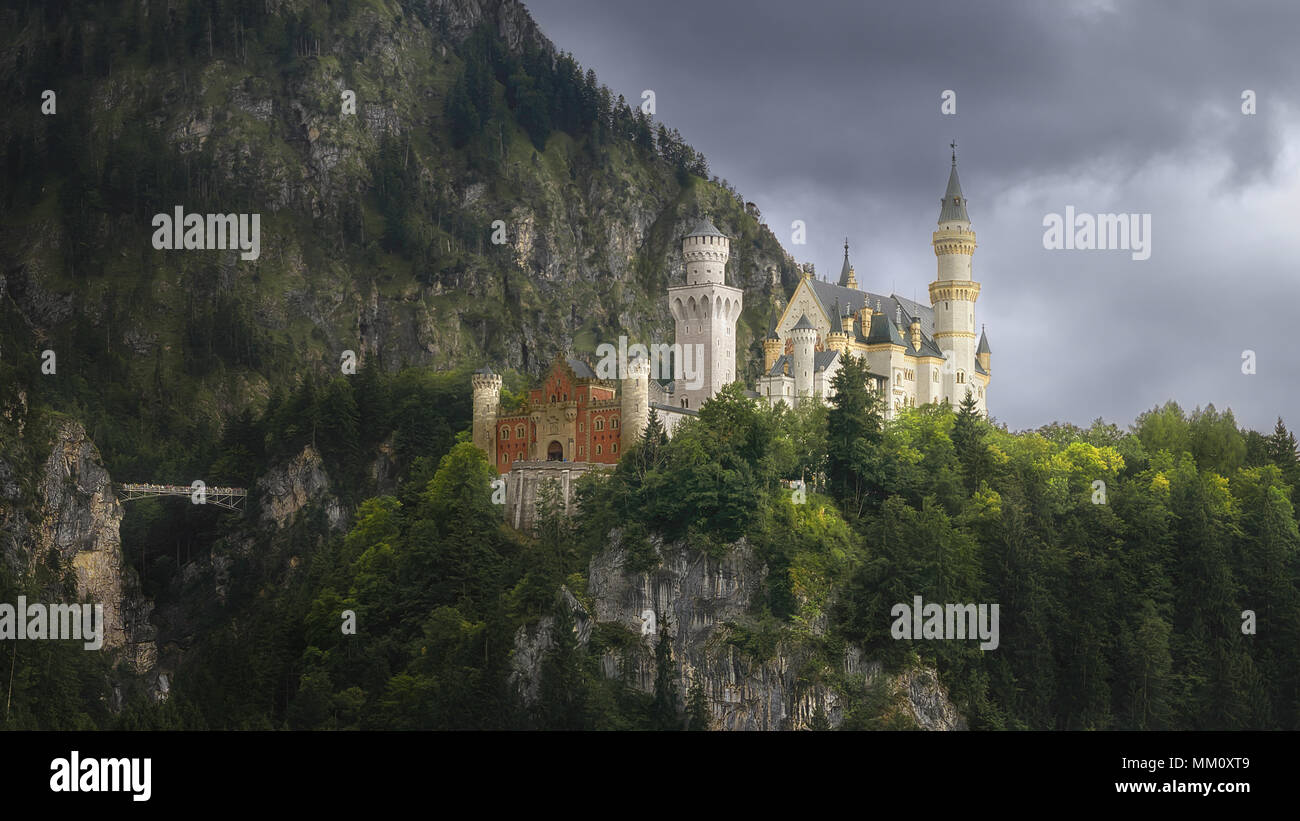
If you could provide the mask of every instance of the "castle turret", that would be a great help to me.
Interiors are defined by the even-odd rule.
[[[846,237],[844,248],[845,254],[839,281],[838,284],[843,287],[858,289],[855,271],[849,259],[849,247],[848,240]]]
[[[971,226],[957,172],[954,146],[951,171],[946,191],[942,200],[937,230],[932,234],[932,246],[937,258],[937,276],[928,288],[934,313],[934,341],[952,363],[945,366],[942,376],[942,389],[936,399],[947,399],[955,405],[963,399],[974,372],[976,339],[974,317],[975,305],[981,285],[972,279],[972,259],[976,246],[976,236]]]
[[[812,398],[814,361],[814,349],[817,338],[817,331],[806,315],[802,315],[798,323],[791,329],[790,336],[793,341],[793,355],[794,385],[796,399]]]
[[[729,255],[729,239],[707,219],[703,219],[683,240],[682,248],[686,266],[686,284],[669,288],[670,309],[676,322],[675,343],[681,348],[684,375],[675,379],[674,398],[687,408],[697,409],[724,386],[736,380],[736,341],[735,326],[743,306],[743,290],[725,285],[725,268]]]
[[[769,325],[769,329],[763,343],[764,355],[764,373],[770,372],[783,351],[783,343],[776,331],[778,320],[778,314],[774,308]]]
[[[643,357],[635,354],[628,362],[625,375],[621,382],[621,425],[620,430],[621,450],[624,451],[641,436],[648,422],[649,412],[649,381],[650,363]]]
[[[729,257],[729,238],[723,234],[706,218],[697,223],[695,229],[683,239],[682,248],[686,266],[686,280],[688,285],[709,284],[725,284],[725,267]]]
[[[991,375],[991,351],[985,331],[982,326],[980,341],[976,353],[980,365],[987,375]]]
[[[845,327],[846,322],[851,327],[851,315],[842,316],[838,299],[836,299],[831,312],[830,327],[826,344],[827,350],[839,351],[842,355],[847,353],[850,339],[849,334]]]
[[[472,442],[485,453],[490,464],[495,467],[497,463],[496,434],[496,423],[502,379],[485,366],[471,375],[473,416],[472,423]]]

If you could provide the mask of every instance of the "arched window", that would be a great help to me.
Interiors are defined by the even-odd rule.
[[[551,394],[550,397],[550,403],[554,404],[555,402],[556,404],[557,399],[555,394]]]
[[[585,432],[585,422],[579,422],[578,428],[579,432]]]
[[[596,417],[594,424],[594,430],[600,431],[604,429],[604,422],[603,417]]]
[[[596,455],[601,455],[602,453],[602,447],[599,443],[595,447],[595,451]]]
[[[619,429],[619,419],[616,417],[611,419],[611,429]]]
[[[565,402],[569,401],[567,399],[567,393],[562,393],[561,397],[561,401]]]
[[[508,427],[502,427],[500,433],[500,438],[503,440],[507,440],[510,438],[509,434],[510,432]]]
[[[523,425],[518,425],[516,430],[517,438],[522,439],[525,437],[525,429]]]
[[[957,384],[964,384],[966,380],[965,379],[965,374],[963,370],[958,370],[957,375]]]
[[[615,443],[611,445],[611,453],[615,453],[615,455],[618,451],[618,445],[619,444]]]
[[[689,407],[689,398],[684,397],[681,401],[681,405],[684,409]]]

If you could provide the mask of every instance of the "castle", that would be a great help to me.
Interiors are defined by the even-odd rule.
[[[929,286],[930,306],[923,305],[895,294],[885,296],[860,289],[846,246],[838,285],[804,275],[781,316],[773,317],[764,345],[764,375],[759,379],[758,392],[769,403],[783,402],[793,405],[796,400],[811,398],[824,403],[833,396],[832,381],[845,355],[864,357],[877,389],[885,397],[885,418],[893,417],[902,408],[947,401],[956,406],[970,393],[981,413],[987,414],[987,389],[991,376],[991,350],[983,331],[976,343],[975,304],[982,286],[972,278],[972,257],[977,244],[958,177],[955,154],[931,245],[937,258],[937,275]]]
[[[669,433],[736,377],[736,324],[743,306],[743,290],[725,284],[730,239],[705,218],[681,241],[686,268],[686,284],[669,287],[667,296],[675,324],[675,345],[651,345],[652,357],[636,354],[613,373],[595,371],[581,359],[558,355],[522,410],[510,411],[500,407],[501,377],[485,367],[473,374],[473,441],[502,474],[513,473],[518,481],[507,483],[507,520],[518,526],[530,523],[537,483],[544,477],[559,480],[567,509],[573,479],[590,468],[617,463],[623,450],[641,435],[653,407]],[[804,274],[783,312],[772,317],[764,343],[764,372],[750,396],[767,403],[829,402],[835,394],[831,383],[846,355],[865,359],[874,389],[885,398],[885,416],[892,419],[901,409],[931,403],[960,403],[969,392],[981,413],[987,414],[987,389],[991,375],[991,351],[983,332],[976,343],[975,306],[981,284],[973,279],[972,259],[976,243],[958,178],[955,153],[932,244],[938,271],[929,286],[930,305],[861,290],[845,244],[845,256],[837,285]],[[651,377],[652,368],[673,359],[677,379]]]

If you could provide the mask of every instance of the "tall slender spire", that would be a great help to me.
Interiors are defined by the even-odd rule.
[[[849,257],[849,246],[848,239],[846,236],[844,247],[845,253],[838,284],[843,287],[850,287],[850,280],[853,276],[853,269]]]
[[[957,170],[955,154],[955,140],[951,145],[953,149],[952,160],[952,165],[946,191],[941,202],[941,211],[939,223],[957,221],[970,222],[966,209],[966,200],[962,192]]]

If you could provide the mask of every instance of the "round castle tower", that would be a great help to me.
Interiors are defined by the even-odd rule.
[[[724,386],[736,380],[736,323],[742,311],[744,290],[725,285],[725,269],[729,256],[729,239],[705,217],[682,240],[683,257],[686,264],[686,284],[669,287],[669,305],[676,324],[674,339],[682,354],[684,378],[675,378],[672,402],[690,410],[698,409]]]
[[[705,220],[697,227],[693,233],[685,237],[682,244],[683,254],[686,265],[686,285],[708,284],[725,284],[725,269],[729,256],[729,239]]]
[[[793,363],[796,399],[812,398],[813,388],[814,349],[817,338],[817,330],[804,314],[789,333],[793,343]]]
[[[641,436],[648,422],[649,408],[649,380],[650,364],[646,358],[637,354],[629,359],[625,375],[620,386],[621,417],[620,450],[624,451]]]
[[[972,278],[972,259],[976,246],[976,235],[971,226],[957,173],[954,147],[951,173],[946,191],[942,200],[938,228],[932,235],[932,246],[937,259],[937,277],[928,288],[934,315],[934,341],[951,361],[945,364],[941,377],[942,390],[936,399],[946,398],[954,405],[962,402],[968,389],[974,390],[976,343],[974,312],[981,285]]]
[[[485,366],[472,374],[472,402],[473,410],[472,437],[473,443],[487,455],[490,464],[495,468],[497,461],[495,430],[502,378]]]

